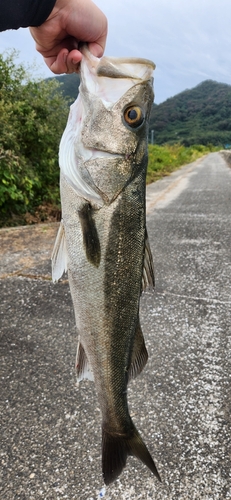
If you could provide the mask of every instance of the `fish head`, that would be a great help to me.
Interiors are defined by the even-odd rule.
[[[93,56],[85,46],[82,50],[83,58],[81,62],[81,82],[78,99],[72,106],[67,126],[69,133],[68,139],[64,134],[64,140],[68,140],[72,153],[72,167],[86,185],[105,203],[111,203],[118,195],[129,181],[134,178],[142,168],[146,174],[147,158],[147,142],[149,117],[154,97],[152,74],[155,66],[152,62],[145,59],[131,58],[114,58],[104,57],[100,59]]]

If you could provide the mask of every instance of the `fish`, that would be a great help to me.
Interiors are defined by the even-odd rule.
[[[157,478],[161,480],[156,466],[146,446],[129,413],[127,397],[128,382],[142,371],[148,359],[148,355],[140,323],[139,312],[140,297],[143,290],[154,285],[153,261],[146,226],[145,201],[145,185],[148,156],[147,149],[148,123],[153,100],[153,71],[156,67],[152,61],[138,58],[114,58],[105,56],[100,59],[92,55],[86,45],[82,49],[82,57],[80,70],[81,80],[78,97],[71,107],[66,127],[61,140],[59,153],[62,218],[52,256],[52,274],[54,283],[67,271],[75,315],[76,326],[79,338],[77,350],[76,365],[78,382],[84,379],[94,380],[102,417],[102,474],[106,485],[116,480],[124,468],[129,455],[133,455],[142,461]]]

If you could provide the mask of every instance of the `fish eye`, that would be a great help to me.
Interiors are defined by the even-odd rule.
[[[144,121],[144,117],[142,109],[138,106],[136,105],[132,105],[128,107],[127,107],[124,112],[124,119],[127,125],[132,128],[136,128],[140,126],[143,122]]]

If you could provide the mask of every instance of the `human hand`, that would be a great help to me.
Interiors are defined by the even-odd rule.
[[[97,57],[102,57],[106,43],[107,29],[107,20],[105,16],[95,4],[90,0],[57,0],[53,9],[50,15],[42,25],[38,27],[30,27],[30,32],[36,43],[36,50],[41,53],[44,58],[45,62],[52,72],[56,74],[77,72],[82,55],[78,48],[78,42],[84,42],[88,43],[89,50]]]

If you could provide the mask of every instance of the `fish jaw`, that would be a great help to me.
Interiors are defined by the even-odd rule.
[[[100,196],[90,183],[87,183],[81,175],[79,167],[82,158],[81,149],[77,155],[73,144],[80,142],[80,148],[82,143],[79,140],[79,136],[81,128],[82,117],[84,112],[82,102],[80,96],[71,107],[66,127],[60,142],[59,153],[59,164],[61,172],[65,177],[69,183],[75,190],[76,194],[85,199],[100,206],[103,204],[102,200]],[[85,157],[91,158],[90,152],[84,150]]]
[[[81,48],[83,56],[81,63],[81,85],[84,92],[101,99],[105,106],[109,108],[116,102],[131,88],[137,83],[149,81],[153,85],[153,72],[155,68],[155,64],[151,60],[136,58],[126,58],[104,57],[100,59],[91,54],[86,45]]]

